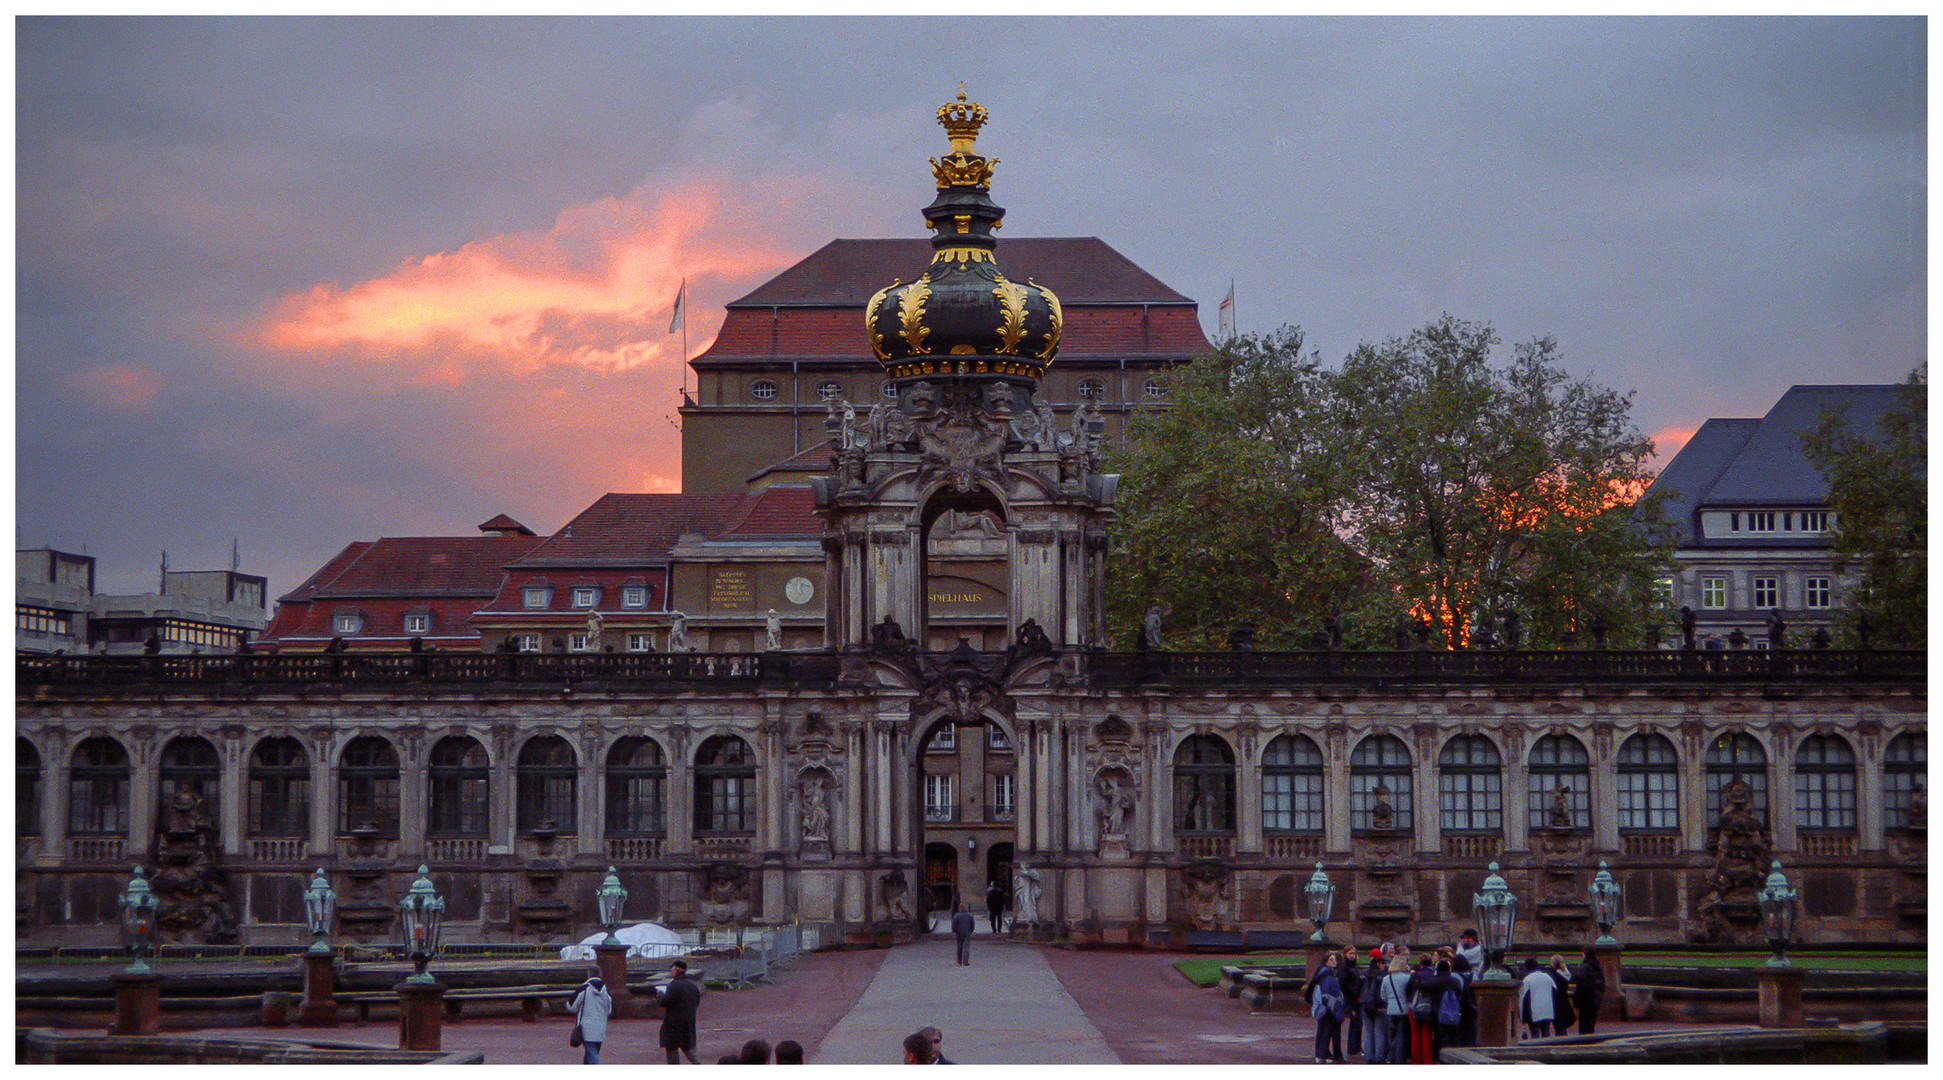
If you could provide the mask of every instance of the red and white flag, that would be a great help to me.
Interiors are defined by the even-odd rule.
[[[681,283],[674,301],[668,333],[672,334],[682,327],[682,322],[685,304],[685,277]]]
[[[1231,279],[1230,288],[1218,307],[1218,335],[1224,343],[1233,340],[1235,335],[1234,322],[1235,293],[1233,279]]]

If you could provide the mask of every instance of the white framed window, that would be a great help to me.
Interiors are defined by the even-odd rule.
[[[1776,532],[1776,514],[1771,511],[1758,512],[1750,511],[1737,516],[1741,523],[1742,531],[1751,532]]]
[[[333,632],[338,635],[349,635],[358,633],[362,630],[363,619],[361,615],[353,613],[337,614],[333,620]]]
[[[631,652],[649,652],[654,651],[654,636],[650,633],[630,633],[627,638],[627,649]]]
[[[574,652],[583,652],[588,651],[589,635],[584,632],[577,632],[568,634],[568,650]]]
[[[842,386],[835,380],[826,380],[817,384],[815,392],[819,401],[829,401],[842,395]]]
[[[404,631],[409,634],[422,634],[429,631],[429,615],[421,614],[409,614],[404,617]]]
[[[517,651],[524,652],[536,653],[541,651],[541,642],[540,635],[536,633],[525,633],[513,636],[517,646]]]
[[[647,606],[647,589],[643,586],[629,586],[623,588],[621,594],[622,607],[638,608]]]
[[[988,747],[996,749],[1009,750],[1011,745],[1004,731],[997,724],[987,724],[986,729],[987,737],[986,742]]]
[[[1013,773],[1000,773],[991,775],[991,788],[988,804],[989,813],[993,819],[1003,821],[1012,820],[1015,813],[1016,791],[1016,779]]]
[[[527,587],[522,590],[522,598],[523,606],[528,609],[543,609],[547,607],[550,601],[551,590],[545,587]]]
[[[897,397],[897,389],[893,380],[885,379],[880,384],[879,391],[882,398],[889,400],[895,400]]]
[[[574,587],[572,594],[573,606],[577,608],[590,608],[595,606],[598,602],[600,590],[594,587]]]
[[[1079,397],[1084,400],[1089,400],[1102,398],[1105,392],[1104,383],[1099,378],[1086,378],[1079,383],[1078,390]]]
[[[1727,605],[1727,579],[1723,576],[1706,576],[1701,578],[1701,605],[1703,609],[1724,609]]]
[[[955,734],[956,730],[955,725],[947,724],[938,729],[932,736],[926,747],[926,752],[937,751],[947,751],[956,749]]]
[[[1166,383],[1158,377],[1150,377],[1143,382],[1143,396],[1149,400],[1163,400],[1167,395]]]
[[[956,818],[956,804],[953,795],[953,777],[948,774],[936,774],[926,773],[925,778],[925,820],[932,822],[949,822]]]
[[[758,401],[772,401],[777,395],[779,386],[771,379],[758,379],[750,385],[751,396]]]
[[[1822,610],[1831,607],[1832,581],[1827,577],[1807,577],[1804,582],[1804,606],[1809,609]]]
[[[1828,531],[1830,514],[1825,511],[1804,511],[1799,516],[1799,531],[1821,533]]]
[[[1775,577],[1756,577],[1751,579],[1753,603],[1754,608],[1775,608],[1779,606],[1779,579]]]

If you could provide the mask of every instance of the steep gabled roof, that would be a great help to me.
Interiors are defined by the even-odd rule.
[[[685,533],[697,533],[712,539],[748,495],[741,493],[608,493],[513,565],[523,568],[568,565],[606,565],[666,561],[667,553]]]
[[[1009,237],[1000,241],[995,255],[1006,277],[1022,281],[1029,279],[1056,292],[1063,305],[1116,304],[1193,304],[1192,300],[1168,287],[1097,237]],[[877,290],[896,279],[913,280],[929,264],[933,251],[929,238],[834,240],[727,307],[814,306],[862,307]]]
[[[506,564],[525,554],[542,541],[532,536],[390,537],[353,544],[301,587],[283,599],[296,601],[369,596],[489,596],[497,591]]]

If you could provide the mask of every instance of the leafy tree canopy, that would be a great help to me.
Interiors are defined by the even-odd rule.
[[[1398,625],[1423,619],[1444,644],[1462,644],[1480,620],[1516,611],[1525,644],[1552,645],[1603,623],[1617,639],[1654,617],[1655,581],[1668,572],[1670,551],[1634,524],[1655,514],[1634,503],[1649,484],[1652,444],[1630,425],[1628,397],[1565,373],[1549,337],[1517,346],[1503,363],[1491,355],[1499,340],[1489,326],[1445,317],[1406,337],[1357,348],[1334,370],[1308,352],[1298,327],[1234,340],[1213,356],[1176,370],[1170,385],[1171,409],[1138,415],[1112,465],[1122,473],[1116,550],[1108,586],[1108,618],[1117,641],[1135,642],[1140,612],[1157,600],[1165,610],[1169,648],[1219,648],[1239,621],[1255,623],[1263,647],[1304,647],[1334,617],[1351,647],[1391,647]]]
[[[1895,403],[1883,414],[1874,432],[1857,430],[1840,409],[1825,413],[1816,429],[1803,435],[1804,452],[1829,482],[1829,503],[1837,518],[1831,543],[1837,572],[1858,571],[1859,587],[1851,591],[1840,621],[1844,639],[1855,642],[1859,620],[1866,618],[1872,643],[1917,649],[1926,646],[1927,594],[1926,552],[1927,522],[1926,468],[1927,428],[1926,366],[1918,366],[1898,388]]]

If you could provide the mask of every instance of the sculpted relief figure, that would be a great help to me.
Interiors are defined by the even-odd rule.
[[[1926,800],[1925,785],[1920,781],[1916,781],[1904,810],[1904,825],[1911,829],[1926,829]]]
[[[686,632],[686,616],[678,610],[670,613],[671,621],[668,637],[668,652],[684,652],[691,651]]]
[[[830,815],[828,803],[828,789],[820,772],[813,770],[804,774],[799,783],[799,791],[802,808],[802,836],[805,841],[828,841]]]
[[[768,611],[765,621],[766,645],[766,651],[780,651],[782,647],[782,623],[778,612],[773,608]]]
[[[1391,790],[1385,785],[1379,785],[1372,793],[1373,800],[1370,811],[1370,829],[1381,831],[1395,829],[1395,816]]]
[[[1100,839],[1124,839],[1131,829],[1136,805],[1136,795],[1132,778],[1121,769],[1105,769],[1097,776],[1092,794]]]
[[[1569,804],[1569,793],[1562,783],[1556,785],[1551,795],[1551,800],[1547,816],[1548,826],[1555,829],[1570,829],[1574,823]]]
[[[1029,925],[1039,920],[1038,907],[1041,888],[1040,873],[1024,860],[1014,865],[1013,880],[1013,918],[1015,923],[1022,922]]]

